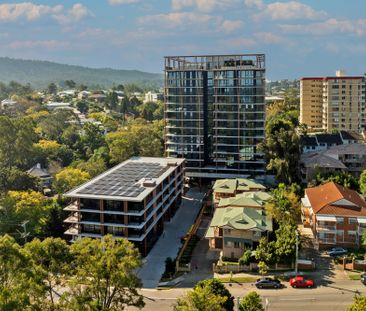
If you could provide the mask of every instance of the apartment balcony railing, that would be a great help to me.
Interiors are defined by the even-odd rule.
[[[70,212],[78,211],[79,207],[78,206],[77,201],[75,201],[73,202],[64,208],[64,211],[72,211]]]
[[[336,230],[336,226],[335,225],[333,226],[317,226],[317,230],[320,231],[334,231]]]

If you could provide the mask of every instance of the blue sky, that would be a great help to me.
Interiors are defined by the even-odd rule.
[[[29,59],[39,59],[92,67],[108,67],[120,69],[136,69],[153,72],[162,72],[164,55],[226,54],[239,53],[266,53],[267,78],[271,79],[298,78],[302,76],[323,75],[333,75],[336,69],[344,69],[350,75],[359,75],[366,72],[366,0],[312,0],[290,1],[242,0],[101,0],[73,1],[69,0],[35,1],[5,1],[0,1],[0,56]]]

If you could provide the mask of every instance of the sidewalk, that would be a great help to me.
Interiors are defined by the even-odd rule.
[[[199,192],[197,188],[193,188],[188,191],[185,197],[182,197],[182,203],[175,216],[170,222],[164,224],[164,232],[148,255],[144,260],[144,266],[138,271],[138,275],[141,279],[143,283],[143,288],[156,288],[165,269],[165,259],[168,257],[175,258],[181,245],[180,237],[187,233],[194,221],[200,209],[202,200],[204,193]]]

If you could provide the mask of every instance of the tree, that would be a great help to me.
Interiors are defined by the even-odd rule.
[[[285,261],[290,262],[294,259],[296,251],[296,236],[297,226],[292,224],[281,224],[281,226],[276,230],[275,235],[276,233],[275,252],[277,257],[277,261],[281,262]]]
[[[275,251],[274,246],[275,248],[274,242],[269,242],[267,238],[263,236],[260,240],[255,252],[255,258],[259,261],[265,262],[267,264],[276,262],[275,261]]]
[[[297,181],[299,177],[298,169],[301,152],[300,134],[302,134],[299,126],[298,117],[298,112],[294,110],[282,103],[280,107],[276,107],[277,103],[271,106],[267,115],[265,131],[266,135],[265,141],[258,145],[260,151],[264,152],[268,161],[267,169],[276,172],[277,180],[286,184],[290,184]]]
[[[22,171],[15,167],[8,168],[4,167],[0,167],[0,193],[5,193],[10,190],[22,191],[29,190],[37,190],[39,187],[39,179],[30,175],[26,172]]]
[[[21,226],[22,223],[27,222],[26,227],[30,239],[32,237],[41,235],[43,226],[46,221],[50,207],[48,204],[49,200],[45,199],[42,193],[34,191],[9,191],[2,203],[2,208],[0,212],[0,231],[3,232],[7,228],[1,228],[2,224],[3,223],[7,224],[8,219],[12,219],[13,223],[8,226],[6,233],[13,235],[21,242],[24,242],[23,238],[18,233],[25,231]]]
[[[354,296],[353,300],[353,304],[352,305],[348,307],[347,311],[362,311],[366,310],[366,296],[362,296],[360,295],[358,296]]]
[[[132,243],[125,239],[115,239],[110,235],[106,235],[102,240],[96,239],[84,238],[77,241],[71,245],[71,253],[74,258],[73,264],[75,268],[72,272],[73,278],[69,284],[71,291],[66,297],[69,310],[109,310],[113,311],[122,310],[127,306],[133,306],[141,308],[144,306],[143,297],[136,291],[142,285],[140,280],[134,272],[143,265],[138,251]]]
[[[90,175],[88,173],[76,168],[66,168],[56,174],[53,182],[53,186],[57,193],[62,194],[76,187],[89,180],[90,179]]]
[[[81,146],[83,150],[84,158],[86,159],[90,158],[93,154],[95,150],[105,145],[106,144],[103,130],[101,129],[99,125],[94,124],[90,122],[87,122],[83,127],[83,133],[80,138],[81,142]]]
[[[118,97],[117,93],[113,91],[113,92],[110,93],[107,98],[106,101],[107,108],[111,110],[116,111],[116,110],[118,103]]]
[[[251,261],[252,254],[252,250],[250,249],[248,249],[244,251],[242,256],[239,259],[239,264],[242,265],[249,265]]]
[[[84,114],[88,112],[89,108],[89,106],[88,102],[84,101],[78,101],[76,104],[76,108],[82,113]]]
[[[66,213],[67,212],[63,211],[63,206],[59,205],[56,200],[55,202],[54,202],[50,205],[48,214],[42,229],[42,236],[45,237],[57,237],[61,238],[64,237],[64,233],[65,229],[64,219],[66,218]]]
[[[214,294],[209,288],[205,287],[199,287],[190,291],[184,296],[178,299],[174,307],[174,311],[224,311],[226,310],[223,306],[226,300],[226,297],[219,296]]]
[[[40,289],[33,281],[38,276],[33,273],[28,257],[23,254],[21,247],[17,244],[13,238],[7,235],[0,236],[0,304],[1,310],[7,311],[15,311],[30,310],[31,304],[41,306],[41,302],[38,296],[42,295],[42,288]],[[41,308],[35,308],[31,310],[42,310]]]
[[[48,294],[48,297],[51,302],[52,310],[55,310],[56,305],[55,296],[55,291],[64,285],[65,277],[69,274],[70,270],[71,257],[67,243],[63,240],[59,238],[48,238],[42,241],[35,239],[25,245],[25,251],[33,264],[33,268],[41,281],[40,286],[45,288]]]
[[[231,294],[226,288],[220,280],[213,278],[215,279],[209,279],[198,282],[195,286],[194,289],[201,288],[206,288],[213,294],[220,297],[225,298],[224,303],[222,303],[222,308],[223,306],[224,310],[231,311],[234,309],[234,298]]]
[[[261,261],[258,264],[258,269],[260,274],[263,275],[267,274],[267,273],[269,269],[268,265],[265,263],[267,262]]]
[[[49,94],[53,94],[53,95],[57,93],[57,88],[56,84],[52,82],[52,83],[49,84],[46,91]]]
[[[320,173],[316,174],[315,178],[310,184],[311,186],[315,186],[326,183],[330,182],[334,182],[346,188],[352,189],[353,190],[358,191],[360,190],[360,186],[362,177],[362,173],[359,180],[360,184],[359,184],[358,180],[349,173],[348,172],[344,172],[336,173],[337,172],[330,173],[326,173],[318,172]]]
[[[262,302],[260,297],[256,292],[252,291],[253,292],[250,292],[244,297],[240,300],[239,311],[264,311],[264,306],[263,308]]]
[[[78,168],[88,173],[92,177],[94,177],[102,173],[107,170],[107,166],[103,158],[99,158],[93,157],[86,162],[82,162],[77,165],[77,169]]]
[[[76,87],[76,83],[72,80],[67,80],[64,82],[66,86],[67,87],[71,89],[74,89]]]
[[[299,186],[295,184],[290,185],[292,186],[287,186],[281,183],[278,187],[272,190],[272,198],[266,203],[265,208],[268,213],[280,224],[288,224],[286,223],[296,224],[299,219],[301,215],[300,198],[299,194],[300,192]]]

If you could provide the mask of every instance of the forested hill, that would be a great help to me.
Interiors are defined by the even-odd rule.
[[[7,83],[11,81],[16,81],[23,84],[29,83],[35,88],[45,88],[50,82],[61,83],[66,80],[72,80],[79,84],[84,84],[89,86],[98,85],[105,87],[109,87],[115,84],[138,83],[142,85],[147,85],[158,86],[162,85],[162,74],[150,73],[134,70],[118,70],[107,68],[103,68],[97,69],[79,66],[68,65],[45,61],[13,59],[6,57],[0,57],[0,81]]]

